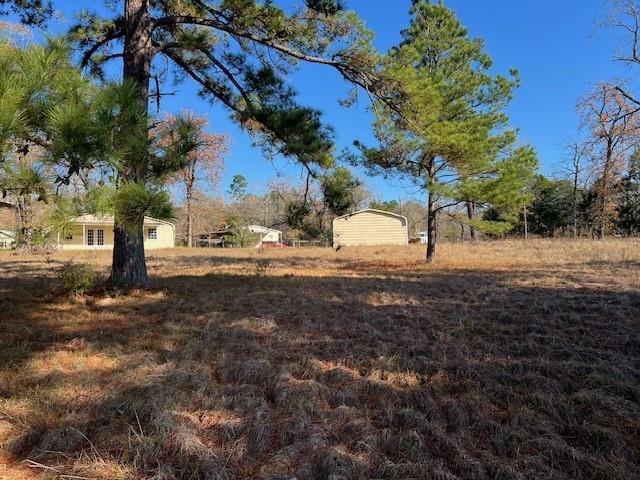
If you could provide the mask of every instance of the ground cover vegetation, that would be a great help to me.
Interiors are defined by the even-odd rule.
[[[441,245],[440,266],[425,266],[420,246],[281,251],[180,249],[155,252],[148,257],[154,288],[129,295],[105,294],[98,289],[84,296],[58,294],[58,270],[71,260],[71,251],[51,258],[0,256],[0,265],[7,281],[0,284],[3,316],[0,328],[0,441],[5,478],[270,478],[296,478],[627,479],[635,477],[639,460],[640,383],[638,376],[640,258],[638,240],[521,240]],[[110,257],[106,254],[73,254],[73,261],[89,264],[98,275],[108,276]]]

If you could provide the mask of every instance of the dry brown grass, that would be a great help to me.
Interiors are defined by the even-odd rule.
[[[419,247],[258,251],[177,249],[148,255],[155,288],[134,294],[57,297],[50,293],[58,268],[67,262],[89,263],[106,275],[110,254],[59,253],[51,259],[0,255],[0,478],[181,479],[497,479],[632,479],[640,472],[640,242],[627,240],[599,241],[540,241],[442,245],[439,265],[426,266]]]

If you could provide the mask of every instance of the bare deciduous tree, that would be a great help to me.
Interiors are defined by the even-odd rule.
[[[186,204],[178,210],[177,221],[177,231],[181,242],[189,246],[189,233],[191,232],[192,243],[195,244],[200,235],[208,234],[225,224],[226,216],[226,208],[222,199],[208,195],[200,189],[196,188],[192,191],[191,202],[191,207],[188,213]]]
[[[566,156],[562,165],[562,176],[570,179],[572,183],[572,231],[573,237],[578,237],[578,225],[580,194],[581,189],[587,181],[587,161],[592,157],[592,149],[590,143],[573,140],[566,143],[564,148]]]
[[[198,117],[189,112],[185,112],[185,116],[189,118],[200,130],[199,147],[190,153],[185,167],[178,171],[169,179],[172,184],[181,186],[184,190],[185,199],[186,241],[188,247],[193,247],[194,229],[194,212],[196,208],[196,195],[199,183],[205,183],[212,190],[217,186],[223,167],[223,156],[228,148],[228,139],[226,135],[212,134],[205,131],[208,121],[203,117]],[[169,116],[160,128],[159,134],[163,140],[172,141],[172,135],[170,128],[173,117]]]
[[[615,84],[601,83],[580,101],[577,107],[581,120],[581,127],[589,137],[589,144],[593,151],[592,160],[593,171],[596,178],[594,186],[597,197],[594,213],[594,218],[601,238],[605,237],[615,219],[616,211],[614,190],[616,182],[628,162],[629,156],[633,148],[637,147],[640,133],[640,111],[627,96]]]
[[[640,4],[635,0],[610,0],[610,8],[607,16],[602,26],[622,32],[621,44],[614,54],[614,59],[628,65],[640,65]],[[628,87],[623,83],[618,82],[614,87],[638,110],[640,110],[640,101],[635,94],[631,93]]]

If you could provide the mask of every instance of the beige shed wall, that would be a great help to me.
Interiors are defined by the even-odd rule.
[[[336,218],[333,223],[333,236],[334,244],[342,246],[375,245],[404,245],[408,244],[408,237],[406,221],[402,218],[371,211],[365,211],[341,218]]]

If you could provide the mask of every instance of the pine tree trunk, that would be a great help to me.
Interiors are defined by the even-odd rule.
[[[149,285],[148,276],[146,266],[144,247],[143,224],[143,219],[135,222],[135,225],[126,226],[116,220],[116,224],[114,230],[114,244],[112,270],[110,281],[112,285],[124,288],[143,288]]]
[[[187,245],[189,248],[193,247],[193,198],[196,179],[196,164],[194,160],[189,166],[184,177],[185,181],[185,198],[187,222]]]
[[[192,201],[191,194],[189,191],[186,196],[186,206],[187,228],[187,246],[192,249],[193,246],[193,222],[192,205]]]
[[[149,284],[144,247],[143,220],[132,222],[129,218],[126,227],[124,219],[120,218],[116,216],[114,224],[114,243],[110,283],[115,286],[127,289],[132,288],[145,288]]]
[[[434,263],[436,259],[437,233],[437,213],[435,200],[434,197],[436,196],[429,191],[427,221],[427,231],[428,235],[427,242],[426,263]]]
[[[148,112],[149,83],[151,62],[153,51],[151,40],[152,22],[150,11],[149,0],[125,0],[124,10],[125,34],[124,40],[123,75],[124,80],[134,82],[137,89],[138,106],[144,114]],[[133,219],[127,219],[126,223],[123,218],[116,216],[114,228],[114,243],[111,278],[109,282],[123,288],[145,288],[149,282],[146,266],[144,247],[143,227],[144,217]],[[144,171],[135,169],[134,165],[145,164],[134,159],[125,159],[126,169],[121,173],[118,179],[120,183],[132,181],[136,182],[144,181]]]
[[[427,172],[429,179],[428,204],[427,219],[427,233],[428,235],[427,242],[426,263],[434,263],[436,259],[437,233],[437,215],[436,196],[433,190],[433,185],[435,181],[435,159],[431,159],[428,166]]]
[[[477,240],[477,231],[475,227],[471,224],[472,219],[473,221],[475,210],[475,205],[472,201],[468,201],[467,200],[466,205],[468,220],[470,221],[469,225],[470,237],[473,241]]]

